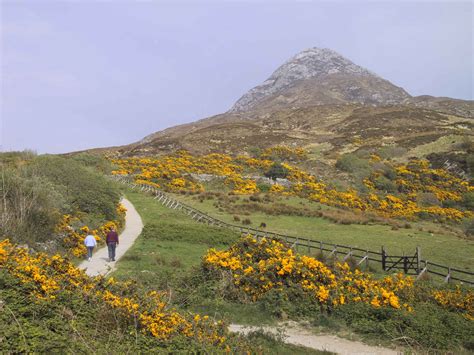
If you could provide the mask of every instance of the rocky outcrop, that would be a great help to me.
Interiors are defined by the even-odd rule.
[[[304,93],[308,95],[308,83],[314,93],[313,97],[309,100],[305,98],[304,102],[316,104],[329,104],[349,102],[376,104],[395,104],[411,97],[406,91],[381,78],[368,70],[356,64],[334,51],[329,49],[312,48],[301,52],[282,65],[262,84],[252,89],[244,95],[235,103],[229,112],[245,112],[274,98],[281,102],[282,98],[288,102],[302,101],[298,98],[299,91],[297,87],[304,86]]]

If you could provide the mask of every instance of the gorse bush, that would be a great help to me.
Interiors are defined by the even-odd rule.
[[[271,290],[283,291],[297,289],[314,301],[314,304],[328,310],[343,304],[353,302],[362,302],[370,304],[375,307],[388,306],[398,309],[412,310],[408,304],[401,304],[399,295],[413,285],[413,280],[399,275],[381,280],[374,280],[371,275],[356,270],[352,272],[347,264],[337,264],[334,270],[330,270],[328,266],[314,258],[296,253],[286,245],[276,240],[268,240],[264,238],[260,242],[249,236],[242,239],[225,251],[210,249],[203,259],[203,268],[210,271],[229,271],[234,286],[251,300],[255,301]]]
[[[0,344],[0,352],[12,353],[88,352],[92,348],[100,353],[119,352],[126,352],[132,349],[143,351],[159,352],[180,351],[196,353],[225,352],[248,352],[250,347],[236,336],[230,335],[224,323],[198,314],[184,314],[170,308],[167,302],[169,295],[157,291],[142,292],[131,282],[118,282],[112,278],[106,279],[100,276],[91,278],[60,255],[49,256],[41,253],[30,254],[27,250],[11,244],[7,239],[0,243],[0,296],[1,300],[0,325],[2,332],[2,340]],[[106,339],[113,335],[113,343]]]
[[[265,311],[277,317],[287,317],[319,320],[323,314],[334,319],[340,319],[357,332],[389,340],[404,339],[412,345],[435,349],[471,348],[474,340],[474,293],[471,289],[451,286],[437,287],[427,283],[415,283],[412,278],[400,274],[387,276],[379,279],[368,273],[353,269],[347,264],[335,263],[332,267],[314,258],[296,253],[286,245],[277,241],[264,239],[259,242],[247,236],[223,252],[211,248],[202,260],[203,272],[207,279],[215,281],[217,294],[235,302],[248,303],[257,303]]]

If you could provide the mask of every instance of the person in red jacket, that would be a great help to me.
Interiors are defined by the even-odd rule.
[[[116,247],[119,243],[119,239],[118,234],[115,229],[113,226],[107,234],[106,239],[106,243],[108,247],[109,261],[115,261],[115,255]]]

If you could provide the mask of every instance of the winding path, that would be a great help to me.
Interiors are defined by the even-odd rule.
[[[293,322],[278,327],[264,326],[246,326],[235,324],[229,326],[229,331],[243,334],[247,334],[251,332],[260,330],[277,336],[281,336],[283,342],[322,351],[329,351],[337,354],[348,355],[358,354],[359,355],[396,355],[400,353],[395,350],[378,346],[371,346],[358,341],[345,339],[334,335],[326,334],[315,334]]]
[[[133,244],[134,242],[140,234],[143,228],[143,223],[140,216],[131,202],[123,197],[121,202],[127,210],[125,218],[125,227],[119,237],[120,244],[117,246],[116,253],[116,260],[118,261]],[[86,260],[79,265],[79,268],[84,269],[89,276],[105,275],[115,269],[115,262],[108,262],[108,251],[107,247],[104,247],[95,251],[90,262]]]

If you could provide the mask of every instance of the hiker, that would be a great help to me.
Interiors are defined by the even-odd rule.
[[[84,243],[87,249],[87,257],[88,261],[91,261],[92,255],[93,250],[97,244],[94,236],[91,231],[86,237],[84,240]]]
[[[117,233],[114,227],[113,226],[107,234],[106,239],[106,243],[108,247],[109,261],[115,261],[115,253],[116,247],[119,243],[119,238]]]

